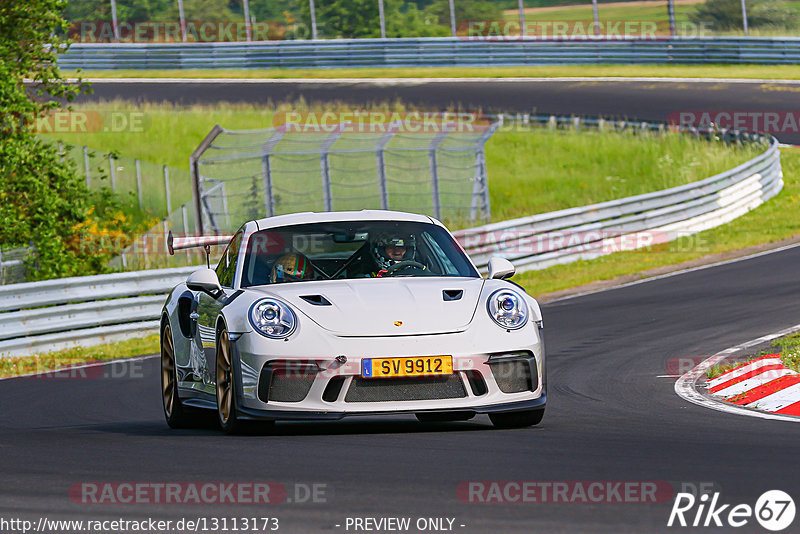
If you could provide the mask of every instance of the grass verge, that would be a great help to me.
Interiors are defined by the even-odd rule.
[[[611,254],[589,261],[581,261],[552,267],[544,270],[524,272],[514,277],[515,281],[525,287],[530,293],[538,296],[584,285],[601,280],[612,281],[619,278],[633,275],[633,279],[646,278],[648,270],[660,267],[678,265],[707,256],[780,241],[798,236],[800,232],[795,216],[800,202],[800,148],[785,148],[781,150],[784,178],[784,188],[780,193],[756,209],[727,224],[668,243],[634,251]]]
[[[788,368],[800,373],[800,332],[796,332],[786,336],[776,339],[771,342],[771,346],[777,348],[783,365]],[[757,358],[770,354],[775,354],[776,350],[763,350],[758,353],[733,362],[728,362],[714,366],[706,371],[707,379],[712,379],[725,373],[726,372],[750,362]]]
[[[634,135],[627,133],[606,133],[565,131],[525,130],[510,126],[500,130],[487,142],[486,151],[493,220],[498,221],[640,194],[695,181],[729,169],[755,156],[761,150],[756,147],[733,148],[673,133],[661,135]],[[115,151],[125,156],[167,165],[188,172],[188,157],[216,122],[230,129],[262,128],[271,125],[274,111],[307,110],[311,107],[303,102],[273,106],[232,105],[228,104],[179,108],[170,105],[146,104],[134,107],[128,102],[111,102],[92,105],[76,106],[76,110],[97,110],[142,114],[142,129],[130,132],[66,133],[49,137],[74,145],[86,145],[103,152]],[[172,205],[177,206],[191,199],[190,183],[186,172],[180,181],[176,175],[171,180]],[[400,104],[388,104],[376,109],[400,111],[404,109]],[[152,187],[148,195],[164,194],[163,187]],[[157,175],[154,182],[162,180],[160,167],[152,166]],[[353,109],[340,105],[324,108],[343,111]]]
[[[129,339],[122,341],[86,347],[77,347],[53,352],[41,353],[29,356],[0,358],[0,377],[11,377],[59,370],[88,363],[105,361],[155,353],[159,352],[159,334],[153,334],[148,336]]]
[[[135,70],[87,70],[80,73],[82,78],[145,78],[208,79],[221,78],[244,79],[320,79],[353,78],[363,79],[374,78],[505,78],[528,77],[543,78],[566,77],[629,77],[708,78],[775,79],[800,80],[800,70],[794,65],[591,65],[569,66],[469,67],[410,67],[306,69],[235,69]],[[77,72],[64,71],[65,76],[78,77]]]

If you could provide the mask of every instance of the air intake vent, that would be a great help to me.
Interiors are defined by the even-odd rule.
[[[332,306],[331,302],[327,300],[324,296],[320,295],[305,295],[299,297],[312,305],[321,306]]]
[[[453,301],[460,300],[463,296],[463,290],[459,289],[452,290],[443,290],[443,301]]]

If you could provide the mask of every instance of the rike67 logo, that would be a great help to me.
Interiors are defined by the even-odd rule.
[[[692,527],[742,527],[751,523],[754,518],[761,527],[771,531],[781,531],[789,527],[794,520],[796,512],[795,504],[791,496],[780,490],[770,490],[761,495],[753,506],[746,504],[731,505],[720,502],[720,493],[716,492],[711,495],[704,493],[698,497],[691,493],[677,493],[668,521],[667,526]]]

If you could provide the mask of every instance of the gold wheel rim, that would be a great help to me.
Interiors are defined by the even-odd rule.
[[[217,350],[216,381],[217,403],[221,421],[224,425],[230,418],[232,408],[231,359],[230,355],[229,338],[227,332],[223,331],[220,335]]]
[[[174,377],[175,371],[175,366],[174,349],[171,334],[171,330],[168,325],[164,330],[161,346],[161,371],[162,397],[164,409],[167,417],[171,416],[173,409],[175,381]]]

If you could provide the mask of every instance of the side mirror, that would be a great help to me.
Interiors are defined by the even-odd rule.
[[[211,269],[201,269],[190,274],[186,282],[187,287],[191,290],[196,291],[202,291],[210,294],[215,295],[222,291],[216,272]]]
[[[489,260],[488,267],[489,270],[488,279],[499,279],[503,280],[512,277],[516,271],[512,263],[507,259],[500,257],[493,257]]]

